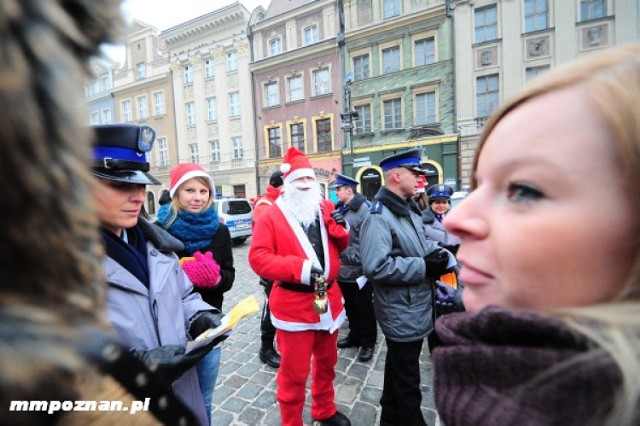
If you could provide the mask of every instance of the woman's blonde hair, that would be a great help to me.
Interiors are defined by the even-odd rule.
[[[175,192],[170,204],[171,214],[170,219],[164,227],[168,229],[173,223],[176,220],[178,213],[181,209],[180,205],[178,201],[178,193],[181,187],[179,187]],[[209,209],[213,205],[215,196],[214,191],[216,189],[211,187],[211,183],[209,178],[201,176],[197,176],[192,178],[204,185],[209,189],[209,198],[203,210],[203,211]]]
[[[489,120],[480,138],[473,163],[472,188],[476,187],[475,173],[481,151],[489,135],[500,120],[523,103],[545,94],[570,87],[578,87],[583,91],[585,99],[596,107],[612,136],[611,148],[620,160],[621,169],[617,170],[624,178],[626,192],[635,211],[640,213],[640,44],[630,44],[602,51],[565,65],[535,79],[513,98],[502,105]],[[622,388],[617,396],[614,408],[606,420],[600,419],[599,424],[618,425],[638,424],[640,415],[640,225],[635,234],[628,237],[637,241],[635,257],[626,285],[616,299],[604,304],[564,309],[556,313],[571,327],[596,343],[599,350],[605,350],[619,367],[622,377]]]

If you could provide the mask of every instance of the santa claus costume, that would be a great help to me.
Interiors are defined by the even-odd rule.
[[[311,362],[312,384],[312,418],[324,424],[349,425],[350,421],[335,408],[333,383],[337,358],[337,343],[338,330],[345,318],[341,292],[336,282],[340,266],[339,253],[347,247],[349,240],[349,231],[335,221],[331,214],[335,208],[332,202],[321,199],[318,194],[316,208],[317,219],[312,224],[300,222],[291,198],[294,192],[299,191],[295,181],[305,177],[312,179],[303,180],[317,186],[313,169],[305,155],[295,148],[290,148],[285,157],[282,167],[285,191],[274,203],[275,208],[266,209],[255,226],[249,251],[249,264],[259,276],[275,281],[269,300],[272,321],[277,330],[276,339],[282,359],[277,378],[277,396],[283,425],[301,426],[306,384]],[[322,270],[329,287],[327,291],[328,310],[320,315],[313,310],[315,295],[311,273],[313,268]]]

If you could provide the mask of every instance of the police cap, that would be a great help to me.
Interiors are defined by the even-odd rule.
[[[156,134],[154,129],[146,125],[126,124],[107,125],[93,126],[95,137],[93,145],[93,156],[94,162],[92,168],[93,175],[100,178],[127,183],[138,184],[148,184],[157,185],[161,183],[148,173],[149,165],[145,154],[152,149]]]
[[[449,200],[451,197],[454,191],[450,186],[443,184],[435,184],[430,187],[426,192],[430,202],[437,200]]]
[[[330,184],[330,188],[337,188],[341,186],[349,186],[354,188],[354,189],[358,186],[359,182],[356,180],[345,175],[335,173],[336,179]]]
[[[415,148],[401,152],[385,158],[380,161],[380,166],[384,172],[391,169],[400,167],[407,168],[414,172],[425,175],[425,172],[420,165],[421,155],[421,151],[419,148]]]

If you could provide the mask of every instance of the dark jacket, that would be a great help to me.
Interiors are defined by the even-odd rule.
[[[343,216],[348,223],[350,228],[350,238],[348,247],[340,254],[341,266],[338,281],[354,281],[363,274],[360,250],[360,227],[368,212],[370,205],[369,201],[362,194],[356,193],[351,201],[345,206],[341,203],[336,204],[336,208],[340,210],[344,210]]]
[[[221,310],[224,297],[224,293],[231,289],[235,279],[235,272],[232,248],[232,243],[228,227],[224,224],[220,223],[217,231],[207,248],[200,250],[203,253],[207,251],[211,251],[216,262],[220,265],[221,281],[216,287],[210,288],[194,288],[194,290],[199,292],[205,302]],[[180,258],[193,256],[193,254],[183,250],[176,252]]]

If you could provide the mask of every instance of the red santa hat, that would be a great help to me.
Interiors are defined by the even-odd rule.
[[[427,181],[426,176],[422,175],[418,175],[418,182],[415,189],[417,194],[423,193],[426,191],[426,187]]]
[[[198,164],[194,163],[183,163],[174,167],[170,172],[170,187],[169,192],[172,199],[179,186],[188,180],[197,177],[206,177],[209,181],[211,194],[215,192],[215,185],[213,180],[209,174]]]
[[[316,178],[315,173],[309,161],[305,155],[295,147],[291,147],[287,152],[279,169],[284,173],[283,177],[284,183],[291,183],[292,181],[302,177],[309,177],[314,179]]]

